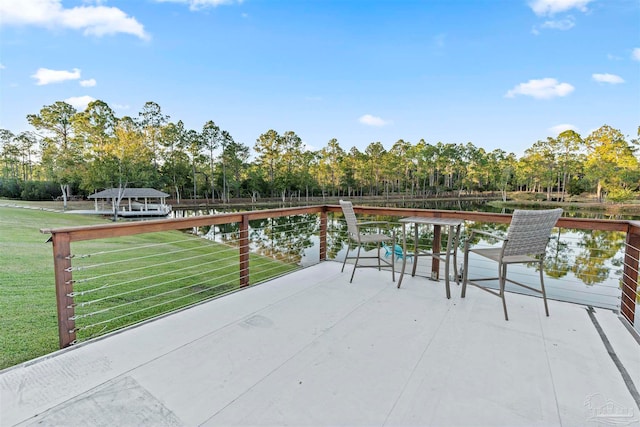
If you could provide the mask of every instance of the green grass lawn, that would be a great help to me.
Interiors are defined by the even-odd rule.
[[[0,207],[0,368],[5,368],[35,357],[49,353],[58,349],[56,302],[53,269],[52,244],[46,242],[50,236],[40,233],[39,229],[105,223],[101,218],[51,212],[34,209]]]
[[[72,273],[77,282],[73,291],[90,290],[89,294],[76,297],[76,303],[98,301],[76,308],[76,315],[88,315],[75,320],[79,339],[84,340],[139,321],[186,306],[237,288],[239,274],[237,251],[234,247],[211,242],[180,231],[172,231],[74,243],[71,250],[75,255],[94,254],[90,258],[73,258],[72,265],[91,268]],[[57,319],[51,243],[46,243],[49,236],[41,233],[40,229],[105,223],[109,221],[98,217],[58,213],[43,210],[0,206],[0,369],[58,350]],[[295,266],[252,254],[250,259],[251,267],[251,282],[255,283],[292,270]]]

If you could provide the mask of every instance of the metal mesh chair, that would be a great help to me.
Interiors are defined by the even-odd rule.
[[[358,222],[351,202],[340,200],[340,204],[347,224],[349,243],[341,271],[343,272],[347,259],[355,259],[354,265],[350,281],[352,283],[356,268],[374,267],[381,270],[383,263],[385,267],[390,267],[392,272],[392,281],[395,281],[395,253],[391,250],[391,261],[388,260],[381,256],[381,244],[389,242],[392,248],[396,242],[395,230],[391,227],[389,222],[379,221]],[[376,244],[377,255],[361,255],[361,250],[362,246],[368,244]],[[377,265],[358,264],[361,259],[377,259]],[[352,242],[357,246],[357,251],[355,256],[349,256],[349,251]],[[388,234],[383,233],[385,227]]]
[[[508,320],[507,308],[505,298],[505,283],[509,282],[536,292],[542,294],[546,315],[549,316],[546,294],[543,277],[543,262],[551,231],[562,214],[562,209],[553,209],[549,210],[515,210],[507,233],[506,237],[500,236],[477,230],[473,230],[466,241],[464,252],[463,281],[461,297],[465,297],[467,283],[475,286],[501,298],[503,305],[505,320]],[[522,264],[525,263],[537,263],[540,276],[540,290],[511,279],[507,278],[507,266],[511,264]],[[498,262],[498,277],[469,279],[468,274],[468,261],[470,252]],[[502,240],[502,246],[495,248],[471,248],[470,243],[476,234],[486,235],[496,239]],[[498,280],[499,284],[499,291],[479,285],[479,281]]]

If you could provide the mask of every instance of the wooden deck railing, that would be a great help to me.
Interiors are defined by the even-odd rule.
[[[40,232],[51,234],[53,248],[54,268],[58,315],[59,342],[61,349],[74,343],[76,339],[74,315],[72,254],[71,246],[74,242],[165,231],[235,223],[239,225],[238,259],[240,275],[238,279],[241,287],[251,285],[251,279],[249,257],[250,247],[248,243],[249,221],[254,220],[304,214],[320,214],[319,241],[319,257],[321,262],[327,259],[327,213],[332,212],[341,212],[340,207],[333,205],[309,206],[308,207],[275,209],[192,217],[188,218],[158,220],[51,229],[44,229]],[[621,315],[633,326],[638,286],[638,260],[640,253],[640,222],[630,221],[562,218],[557,223],[558,227],[583,230],[593,230],[616,231],[626,233],[625,256],[622,283]],[[511,215],[476,212],[394,208],[356,207],[357,214],[391,217],[419,216],[424,217],[457,218],[467,221],[493,223],[510,223]],[[434,240],[439,241],[440,235],[434,235]]]

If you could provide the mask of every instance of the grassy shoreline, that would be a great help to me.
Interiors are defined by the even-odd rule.
[[[489,205],[500,208],[507,208],[511,209],[518,208],[528,209],[551,208],[555,208],[559,207],[568,212],[582,212],[601,213],[612,216],[619,215],[631,215],[640,216],[640,203],[603,203],[586,200],[561,202],[541,200],[531,200],[514,198],[506,201],[494,201],[488,202]]]

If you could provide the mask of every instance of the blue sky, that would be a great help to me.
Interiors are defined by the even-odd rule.
[[[155,101],[173,121],[183,120],[187,128],[198,130],[210,119],[240,142],[252,147],[259,135],[271,129],[296,132],[311,149],[322,149],[334,137],[346,151],[354,146],[361,150],[377,140],[388,149],[398,140],[472,144],[490,151],[497,148],[520,155],[535,142],[570,128],[585,136],[606,123],[634,139],[640,122],[640,3],[636,0],[247,0],[125,0],[119,1],[1,0],[0,5],[0,127],[16,133],[30,129],[25,116],[62,99],[82,110],[91,99],[102,99],[120,116],[137,116],[146,101]]]

